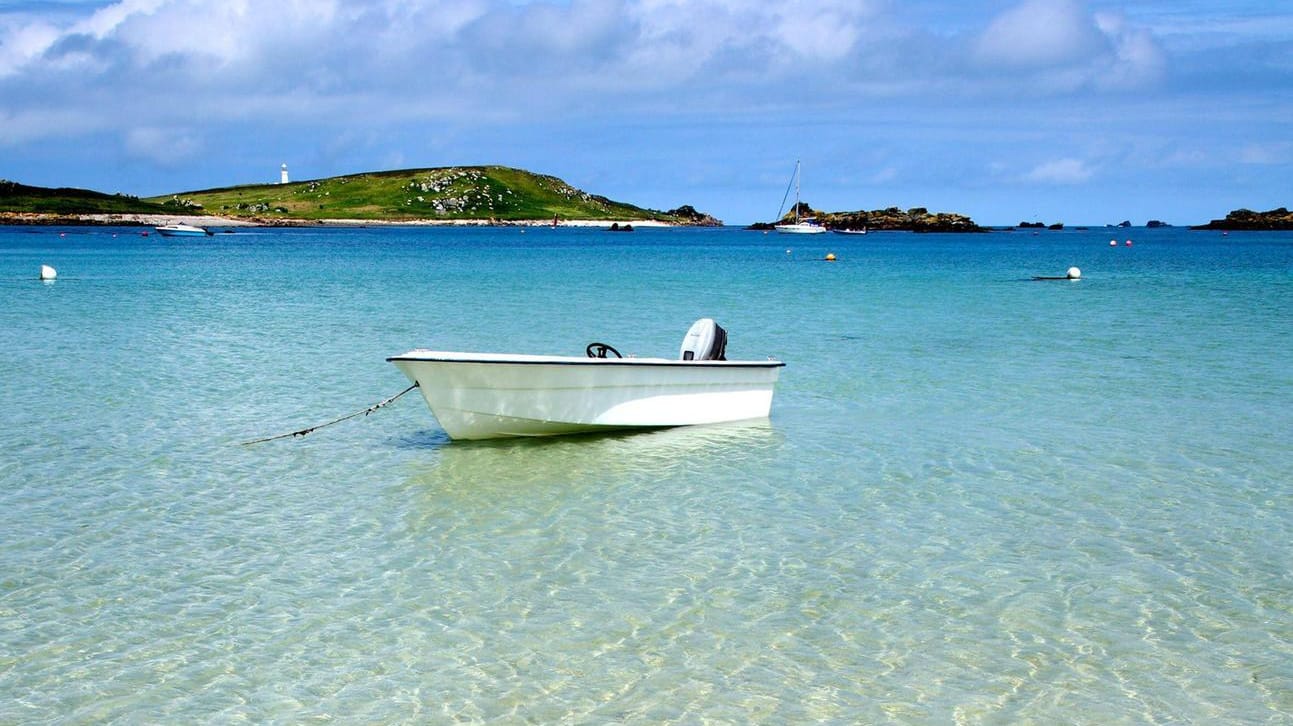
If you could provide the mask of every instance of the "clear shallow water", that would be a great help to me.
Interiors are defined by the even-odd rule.
[[[957,236],[886,234],[794,240],[733,230],[643,230],[624,236],[585,230],[265,230],[180,242],[110,230],[0,229],[0,723],[245,721],[752,722],[1289,722],[1293,695],[1293,236],[1132,229],[1135,247],[1108,247],[1109,230]],[[541,441],[450,444],[418,397],[305,437],[245,447],[238,442],[300,428],[366,407],[407,385],[384,357],[415,347],[576,354],[593,339],[639,354],[673,355],[690,322],[712,315],[730,332],[729,356],[786,360],[769,423]],[[1073,265],[1083,268],[1082,282],[1029,282]],[[59,268],[57,283],[35,281],[40,263]]]

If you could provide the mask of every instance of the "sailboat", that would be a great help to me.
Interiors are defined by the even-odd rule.
[[[802,234],[814,234],[827,232],[826,228],[818,224],[814,218],[799,218],[800,202],[800,161],[797,160],[794,175],[792,180],[795,188],[794,222],[774,225],[777,233]],[[780,210],[777,217],[780,218]]]

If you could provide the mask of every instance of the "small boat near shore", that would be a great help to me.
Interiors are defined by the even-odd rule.
[[[725,360],[726,332],[711,319],[701,318],[688,330],[677,359],[625,357],[605,343],[589,343],[583,357],[570,356],[457,352],[417,349],[387,359],[416,384],[438,422],[452,439],[480,439],[543,436],[628,429],[651,429],[767,418],[770,411],[774,387],[784,363],[774,360]]]
[[[159,234],[169,237],[192,236],[210,236],[212,233],[205,228],[186,224],[178,223],[154,227]]]
[[[868,232],[867,228],[863,227],[862,229],[846,229],[842,228],[832,229],[832,231],[838,234],[853,235],[866,235]]]

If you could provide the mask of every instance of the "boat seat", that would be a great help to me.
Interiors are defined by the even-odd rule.
[[[727,340],[726,331],[711,318],[703,318],[696,321],[688,331],[682,343],[679,356],[681,360],[725,360],[725,349]]]

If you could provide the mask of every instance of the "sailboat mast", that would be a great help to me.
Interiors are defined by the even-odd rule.
[[[793,222],[782,223],[774,225],[776,231],[786,233],[802,233],[813,234],[827,232],[826,227],[818,223],[813,216],[802,217],[800,212],[801,198],[801,162],[797,159],[794,173],[791,180],[787,185],[783,199],[782,208],[792,185],[795,191]]]
[[[800,221],[800,215],[799,211],[800,201],[800,160],[797,160],[796,164],[795,181],[796,196],[795,207],[795,222],[797,225]]]

